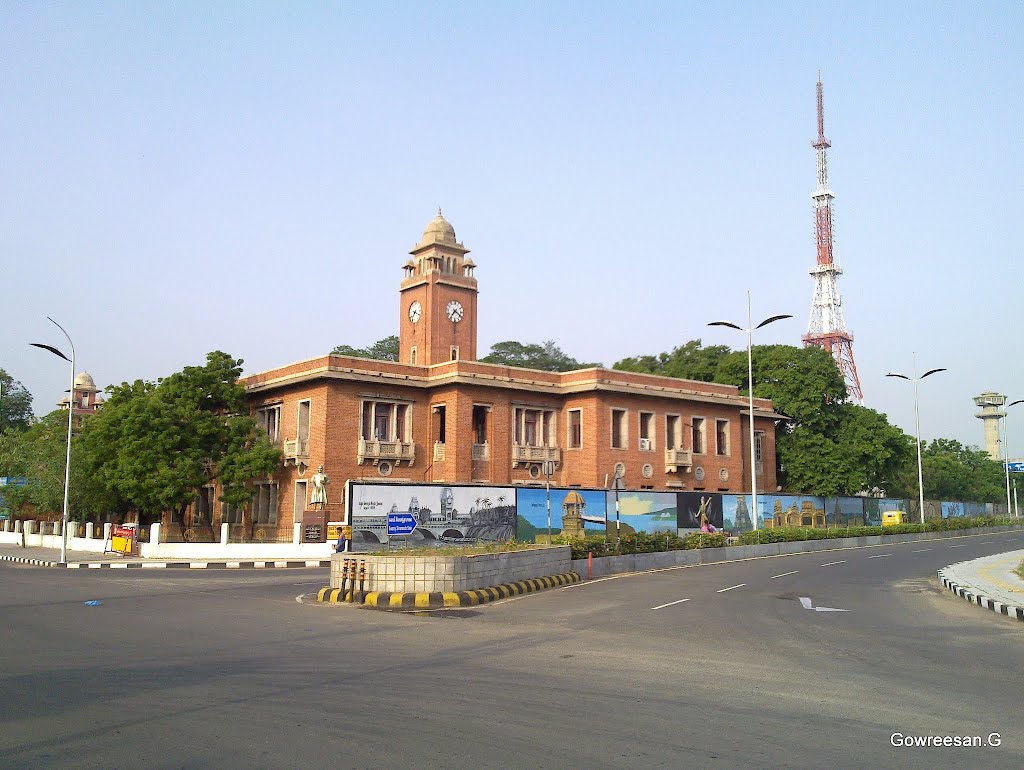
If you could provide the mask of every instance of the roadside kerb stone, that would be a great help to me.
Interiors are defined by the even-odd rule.
[[[742,545],[652,553],[632,554],[593,558],[590,577],[595,578],[634,572],[717,563],[754,558],[761,558],[800,553],[830,550],[842,550],[870,546],[883,546],[902,543],[950,539],[961,537],[1020,530],[1024,525],[1000,526],[938,532],[912,533],[893,535],[840,538],[748,545]],[[571,568],[583,576],[587,575],[588,559],[572,559]]]
[[[1024,621],[1024,582],[1013,571],[1024,556],[1024,551],[1017,551],[991,555],[950,565],[938,571],[938,577],[943,586],[954,594],[972,603],[1002,615]]]

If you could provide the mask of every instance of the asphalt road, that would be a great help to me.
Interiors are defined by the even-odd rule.
[[[1021,720],[1024,625],[968,604],[938,589],[934,571],[955,561],[1021,548],[1024,534],[1012,533],[761,559],[600,580],[468,610],[406,615],[296,601],[325,583],[327,570],[153,572],[43,569],[0,563],[0,767],[686,767],[1023,767]],[[893,747],[892,733],[910,736],[1000,736],[1001,745],[969,748]]]

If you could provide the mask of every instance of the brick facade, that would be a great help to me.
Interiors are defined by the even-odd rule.
[[[321,463],[330,478],[328,520],[344,519],[344,483],[347,479],[428,483],[479,483],[493,486],[543,484],[542,460],[554,460],[553,485],[604,488],[619,466],[628,489],[723,491],[737,493],[750,489],[747,399],[732,386],[596,368],[560,373],[515,368],[476,361],[476,282],[472,263],[439,212],[412,253],[402,285],[399,363],[328,355],[244,377],[253,411],[280,404],[279,440],[286,451],[286,462],[275,477],[279,485],[278,526],[287,529],[302,516],[296,505],[295,484],[308,481]],[[775,491],[775,415],[770,400],[755,399],[755,430],[763,432],[758,489]],[[704,418],[703,452],[692,451],[694,418]],[[308,401],[308,442],[300,453],[295,443]],[[571,418],[579,410],[579,447],[573,445]],[[613,414],[618,419],[617,446],[613,446]],[[451,360],[451,345],[459,347],[458,360]],[[641,442],[642,414],[647,437]],[[412,302],[420,303],[416,313],[409,313]],[[418,363],[409,363],[414,346]]]

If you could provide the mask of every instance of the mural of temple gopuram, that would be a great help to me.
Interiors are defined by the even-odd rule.
[[[772,524],[773,528],[797,527],[826,528],[826,518],[824,509],[815,509],[812,501],[808,500],[803,501],[799,509],[795,503],[784,511],[780,500],[775,500]]]

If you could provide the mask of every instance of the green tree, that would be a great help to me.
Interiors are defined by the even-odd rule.
[[[338,345],[331,351],[331,355],[341,355],[387,361],[399,361],[399,337],[393,335],[382,339],[365,348],[357,348],[347,345]]]
[[[190,366],[155,383],[140,380],[107,389],[110,395],[103,409],[89,421],[83,433],[83,462],[113,498],[123,500],[149,520],[169,510],[175,520],[182,524],[185,509],[194,501],[201,487],[218,478],[224,487],[220,500],[239,507],[250,501],[252,480],[272,475],[280,461],[280,452],[248,414],[243,386],[238,382],[242,361],[217,350],[208,354],[205,367]]]
[[[0,367],[0,432],[11,429],[24,430],[29,426],[33,418],[32,405],[32,396],[23,385]]]
[[[24,477],[28,482],[23,486],[6,486],[3,493],[7,506],[16,513],[23,513],[30,509],[41,514],[62,511],[66,461],[67,413],[62,410],[56,410],[22,430],[8,429],[0,434],[0,476]]]
[[[984,502],[1005,501],[1005,473],[1002,463],[991,459],[986,451],[962,446],[958,441],[942,438],[922,443],[922,469],[925,499],[957,501]],[[908,476],[906,486],[910,488],[911,496],[917,496],[916,462]]]
[[[717,374],[718,367],[723,358],[730,354],[730,347],[722,345],[703,347],[701,340],[693,340],[673,349],[670,353],[663,353],[622,359],[614,364],[613,369],[661,375],[706,382],[714,381]]]
[[[601,366],[601,363],[582,363],[564,353],[552,340],[539,344],[525,344],[515,341],[506,341],[495,343],[487,356],[479,359],[484,362],[537,370],[562,372]]]

